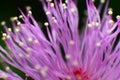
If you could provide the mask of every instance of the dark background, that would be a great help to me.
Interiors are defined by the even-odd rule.
[[[22,9],[23,11],[25,8],[25,6],[31,6],[32,7],[32,11],[35,18],[39,21],[45,21],[45,16],[42,9],[42,6],[38,0],[1,0],[0,3],[0,22],[4,20],[5,22],[6,20],[8,25],[10,23],[9,19],[10,20],[9,18],[12,16],[18,16],[20,14],[18,8]],[[120,0],[110,0],[110,5],[108,5],[114,9],[114,16],[118,14],[120,14]],[[78,0],[78,4],[80,16],[83,16],[83,12],[86,8],[85,4],[85,0]],[[100,0],[95,0],[98,2],[96,2],[98,5],[99,1]]]

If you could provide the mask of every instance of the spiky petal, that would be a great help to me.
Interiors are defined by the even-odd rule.
[[[48,22],[43,23],[46,27],[46,31],[47,35],[45,35],[41,28],[35,20],[32,15],[32,12],[27,7],[27,15],[24,15],[21,10],[22,17],[21,15],[20,19],[21,17],[23,21],[23,23],[20,22],[17,18],[18,17],[14,17],[11,19],[13,22],[13,31],[4,24],[5,29],[7,33],[3,33],[3,40],[4,38],[6,44],[9,51],[6,50],[1,47],[0,48],[1,53],[0,56],[5,62],[20,70],[35,80],[119,80],[120,78],[120,70],[119,72],[120,66],[120,42],[114,43],[116,42],[116,38],[120,31],[119,18],[118,19],[115,23],[113,23],[112,16],[112,11],[110,10],[107,15],[107,5],[102,18],[103,19],[100,18],[101,6],[97,9],[94,5],[93,1],[91,0],[86,0],[87,10],[88,14],[87,18],[86,25],[84,32],[80,36],[78,33],[78,10],[77,10],[75,2],[72,0],[66,0],[64,4],[62,0],[57,1],[57,0],[52,1],[50,0],[42,0],[43,7],[46,13],[48,20]],[[6,76],[10,76],[12,80],[21,80],[23,79],[17,76],[14,72],[10,70],[8,73],[3,71],[0,71],[0,77],[5,79],[7,80]],[[107,4],[108,6],[108,1]]]

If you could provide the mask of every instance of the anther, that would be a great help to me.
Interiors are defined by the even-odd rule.
[[[7,78],[7,74],[3,73],[2,72],[1,76],[4,80],[5,79]]]
[[[117,15],[116,18],[119,19],[120,19],[120,15]]]
[[[14,16],[16,17],[11,17],[10,20],[13,21],[14,21],[18,19],[18,17]]]
[[[100,0],[101,3],[105,3],[105,0]]]
[[[2,21],[1,24],[3,26],[7,23],[4,21]]]
[[[74,45],[76,43],[72,40],[71,39],[69,43],[71,44],[69,45]]]
[[[46,11],[46,15],[52,14],[50,12],[50,11]]]
[[[54,3],[50,3],[50,6],[53,7],[54,7]]]
[[[5,69],[7,71],[11,70],[9,69],[11,68],[7,66]]]
[[[97,42],[96,45],[98,47],[102,46],[101,45],[101,42]]]
[[[50,24],[47,22],[45,22],[44,25],[47,26]]]
[[[75,10],[74,8],[71,8],[71,11],[72,13],[76,11]]]
[[[48,67],[46,65],[40,72],[43,77],[46,77],[48,69]]]
[[[39,65],[35,65],[34,69],[35,68],[37,70],[41,69],[40,68],[40,66]]]
[[[8,31],[11,32],[13,30],[10,28],[8,28]]]
[[[113,14],[113,9],[111,8],[108,9],[108,14],[111,15]]]
[[[24,56],[22,55],[24,54],[20,53],[17,55],[21,58]]]
[[[27,40],[28,42],[32,42],[34,40],[32,38],[28,38]]]
[[[62,4],[63,8],[64,9],[68,8],[67,7],[65,3]]]
[[[67,54],[65,55],[66,59],[70,59],[71,57],[71,55],[69,54]]]
[[[38,40],[34,39],[36,40],[32,41],[36,44],[38,43]]]

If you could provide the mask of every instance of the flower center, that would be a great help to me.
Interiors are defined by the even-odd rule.
[[[77,69],[73,71],[73,73],[75,77],[76,80],[88,80],[89,78],[88,74],[87,73],[87,72],[82,71],[81,67],[80,69]],[[72,80],[72,77],[71,79],[63,78],[59,77],[59,80]]]

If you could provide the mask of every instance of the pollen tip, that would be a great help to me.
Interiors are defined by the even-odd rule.
[[[96,45],[98,47],[102,46],[101,45],[101,42],[97,42]]]
[[[11,21],[19,20],[18,19],[18,17],[16,15],[15,17],[11,17],[10,20]]]
[[[47,22],[45,22],[44,25],[47,26],[50,24]]]
[[[66,59],[70,59],[71,57],[71,55],[69,54],[67,54],[65,55]]]
[[[109,21],[110,24],[114,24],[114,22],[111,18]]]
[[[3,73],[2,73],[1,77],[4,79],[8,78],[7,77],[7,74]]]
[[[76,44],[75,43],[74,40],[70,40],[69,44],[72,45]]]
[[[7,23],[4,21],[3,21],[1,22],[1,26],[3,26]]]
[[[108,14],[111,15],[113,14],[113,9],[111,8],[108,9]]]
[[[63,8],[64,9],[68,8],[67,7],[65,3],[62,4]]]
[[[11,32],[13,30],[10,28],[8,28],[8,31]]]
[[[78,66],[78,62],[77,61],[73,61],[72,64],[74,66]]]
[[[54,3],[50,3],[50,6],[53,7],[54,7]]]
[[[120,15],[117,15],[116,18],[119,19],[120,19]]]
[[[27,40],[28,42],[32,42],[33,40],[30,36]]]
[[[23,16],[21,15],[19,15],[19,18],[23,18]]]
[[[20,53],[17,55],[21,58],[24,56],[22,55],[24,54]]]
[[[105,0],[100,0],[100,1],[102,4],[105,3]]]
[[[38,40],[35,39],[33,42],[35,43],[33,44],[38,44]]]
[[[52,13],[50,11],[46,11],[46,15],[48,15]]]
[[[73,8],[71,8],[71,12],[74,13],[75,11],[75,9]]]
[[[9,69],[11,68],[7,66],[5,69],[7,71],[11,70]]]
[[[43,68],[40,72],[43,77],[46,77],[47,75],[48,67],[46,66],[44,67]]]

